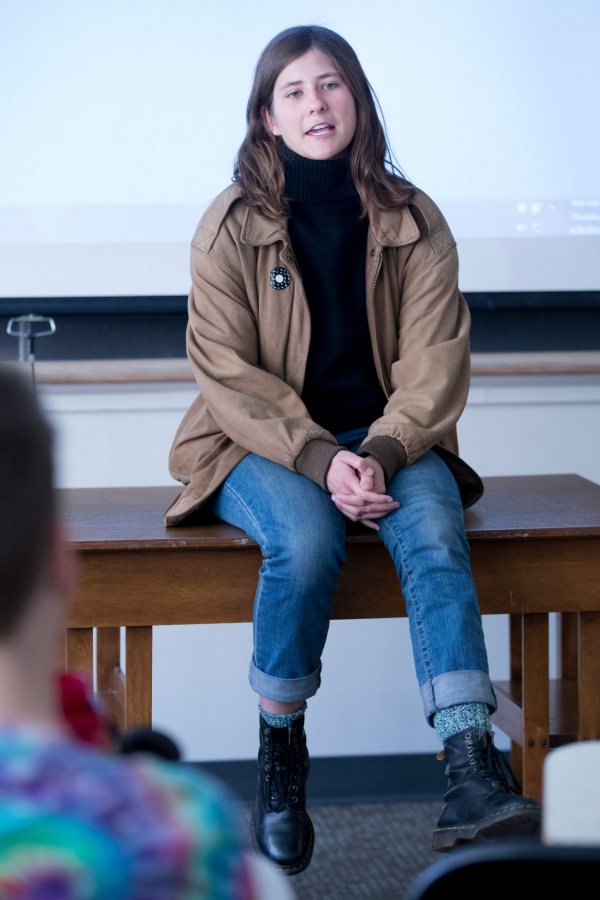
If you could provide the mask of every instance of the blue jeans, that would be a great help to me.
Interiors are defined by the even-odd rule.
[[[213,512],[220,518],[243,529],[260,547],[263,556],[254,603],[254,650],[250,668],[250,684],[257,693],[284,703],[313,697],[320,685],[321,657],[329,626],[333,594],[345,557],[346,519],[336,508],[328,494],[308,478],[251,452],[234,468],[211,501]],[[490,681],[481,618],[469,561],[469,550],[458,489],[450,470],[432,450],[393,476],[386,490],[402,505],[379,520],[380,535],[396,567],[406,604],[415,666],[426,717],[431,722],[435,711],[458,703],[481,702],[495,710],[496,701]],[[356,452],[366,432],[366,428],[338,436],[339,443]]]

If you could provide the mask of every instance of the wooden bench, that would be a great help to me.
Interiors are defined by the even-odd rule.
[[[541,797],[543,759],[549,748],[568,741],[600,738],[600,486],[574,474],[486,478],[484,498],[464,514],[482,614],[510,614],[510,682],[495,683],[499,704],[494,723],[512,740],[512,763],[526,793]],[[152,626],[251,621],[254,591],[261,558],[258,547],[241,530],[219,523],[165,529],[161,515],[177,493],[177,487],[146,488],[64,489],[59,493],[73,542],[81,557],[81,581],[69,613],[66,637],[66,666],[96,671],[97,688],[123,728],[152,722]],[[333,617],[349,619],[406,615],[393,564],[375,535],[363,528],[348,535],[348,557],[335,599]],[[549,613],[560,613],[562,641],[559,679],[549,679]],[[122,672],[120,628],[124,627],[126,678]],[[97,628],[95,652],[92,631]]]

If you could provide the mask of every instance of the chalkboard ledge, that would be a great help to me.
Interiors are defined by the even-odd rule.
[[[36,382],[43,384],[117,384],[194,382],[189,360],[182,358],[39,361],[35,365]],[[472,353],[472,376],[579,375],[600,374],[600,351],[524,352]],[[21,367],[29,373],[29,365],[25,363],[9,363],[16,367]]]

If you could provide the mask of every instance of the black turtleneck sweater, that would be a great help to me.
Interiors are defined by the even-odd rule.
[[[348,155],[332,160],[310,160],[282,147],[280,152],[285,172],[285,194],[290,203],[289,234],[304,285],[311,316],[311,339],[302,398],[314,421],[335,434],[368,425],[382,414],[386,399],[378,381],[373,359],[366,308],[365,264],[368,220],[361,217],[360,201],[350,175]]]

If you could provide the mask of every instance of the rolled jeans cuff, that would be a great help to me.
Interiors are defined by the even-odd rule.
[[[497,709],[497,700],[489,676],[486,672],[478,670],[461,670],[443,673],[420,686],[421,695],[426,717],[430,725],[433,725],[433,716],[439,710],[460,704],[469,703],[485,703],[490,709],[491,714]]]
[[[287,679],[271,676],[257,668],[253,661],[250,662],[249,681],[253,690],[262,696],[278,702],[292,702],[304,700],[315,695],[321,683],[321,663],[309,675],[298,678]]]

